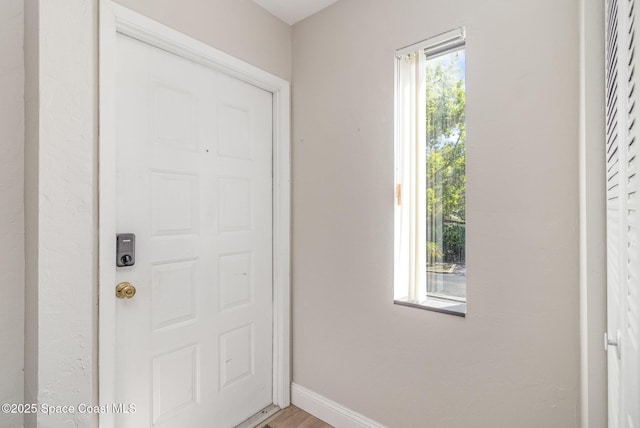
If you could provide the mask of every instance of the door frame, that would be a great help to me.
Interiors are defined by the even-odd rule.
[[[580,22],[579,131],[579,206],[580,220],[579,272],[580,318],[580,428],[601,428],[607,425],[608,392],[607,355],[603,348],[603,335],[607,328],[606,199],[605,113],[605,23],[604,2],[600,0],[580,0]]]
[[[116,34],[120,33],[190,60],[270,92],[273,96],[273,321],[273,403],[283,408],[290,404],[290,174],[290,86],[289,82],[170,28],[109,0],[100,0],[99,21],[99,148],[98,152],[99,228],[98,234],[99,266],[98,270],[99,288],[98,392],[100,405],[110,408],[115,401],[116,348],[116,328],[115,269],[113,258],[115,251],[116,217],[115,213],[116,199],[115,115],[116,103]],[[104,428],[114,427],[114,414],[108,411],[100,414],[100,426]]]

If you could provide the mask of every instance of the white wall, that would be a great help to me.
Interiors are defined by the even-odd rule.
[[[0,142],[1,146],[0,167],[0,253],[0,283],[2,287],[2,295],[0,301],[0,403],[21,403],[23,398],[24,294],[24,205],[23,201],[24,141],[24,107],[23,98],[24,76],[23,53],[23,7],[22,0],[3,0],[0,4],[0,75]],[[10,428],[22,426],[22,416],[0,413],[0,426]]]
[[[438,0],[343,0],[294,26],[293,71],[293,222],[293,382],[391,427],[465,428],[469,427],[570,428],[579,425],[578,117],[579,39],[577,0],[510,1]],[[394,50],[464,24],[467,28],[468,222],[468,313],[466,319],[392,304],[393,256],[393,131]]]
[[[97,60],[98,0],[38,0],[25,2],[25,109],[26,113],[25,174],[26,266],[25,403],[37,402],[53,405],[76,405],[80,403],[97,403],[97,164],[97,135],[98,89]],[[287,79],[291,76],[291,28],[248,0],[232,0],[164,2],[145,0],[128,0],[123,4],[255,65]],[[89,426],[96,421],[87,415],[39,415],[25,417],[25,427]]]
[[[25,93],[27,130],[25,158],[27,168],[25,176],[26,220],[27,311],[26,344],[25,402],[60,406],[94,402],[96,381],[96,250],[96,182],[94,149],[96,141],[97,10],[94,3],[83,0],[43,0],[36,2],[27,2],[25,28],[26,86]],[[25,417],[25,427],[90,426],[95,417],[84,414],[40,414]]]

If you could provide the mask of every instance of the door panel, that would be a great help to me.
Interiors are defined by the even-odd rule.
[[[136,233],[136,266],[117,268],[117,282],[128,281],[138,289],[133,299],[117,301],[117,357],[116,396],[119,402],[136,404],[136,414],[117,415],[117,427],[232,427],[272,403],[272,97],[268,92],[123,35],[117,35],[117,232]]]
[[[640,341],[639,317],[640,305],[640,291],[638,234],[640,230],[640,214],[638,210],[639,187],[638,164],[640,142],[639,127],[637,84],[635,41],[635,0],[606,0],[606,128],[607,263],[607,309],[608,373],[608,411],[610,428],[640,428],[640,353],[638,345]]]

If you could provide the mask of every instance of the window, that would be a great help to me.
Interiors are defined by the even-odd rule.
[[[462,28],[441,35],[400,50],[396,54],[396,120],[395,173],[396,187],[395,210],[395,245],[394,298],[396,303],[460,315],[466,312],[466,194],[465,59],[465,34]]]

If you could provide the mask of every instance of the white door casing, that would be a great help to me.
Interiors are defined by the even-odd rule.
[[[272,402],[282,407],[289,404],[289,186],[288,83],[108,1],[101,2],[100,83],[100,403],[104,405],[136,399],[138,418],[132,426],[145,426],[151,422],[171,427],[172,415],[187,415],[181,426],[198,426],[197,402],[218,406],[221,426],[238,423],[239,414],[257,410]],[[115,232],[137,233],[136,267],[115,269]],[[129,281],[138,287],[138,294],[130,301],[115,300],[114,287],[118,281]],[[109,413],[101,415],[101,426],[121,426],[134,419]],[[256,134],[273,141],[273,146],[241,143],[255,140]],[[179,279],[190,286],[178,292],[166,286]],[[116,94],[126,86],[132,98],[119,100]],[[136,377],[139,390],[121,385]],[[269,112],[264,121],[255,120],[257,110]],[[138,60],[118,64],[121,54]],[[242,144],[220,144],[219,137]],[[204,285],[213,278],[221,288]],[[247,123],[252,134],[245,133]]]
[[[637,37],[635,23],[637,5],[635,0],[606,0],[606,31],[606,148],[607,267],[607,330],[605,338],[605,347],[608,352],[608,424],[610,428],[636,428],[640,426],[640,252],[638,245],[640,229],[640,215],[638,204],[640,197],[640,176],[638,168],[640,161],[640,123],[637,75],[638,53],[636,49]]]

